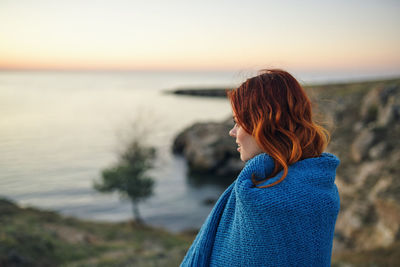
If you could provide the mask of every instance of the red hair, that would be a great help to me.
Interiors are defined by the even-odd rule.
[[[279,69],[271,69],[269,70],[262,70],[259,75],[247,80],[236,89],[227,91],[227,95],[238,123],[247,133],[253,136],[262,150],[274,159],[275,166],[273,172],[264,180],[259,180],[253,175],[252,179],[254,184],[257,185],[276,175],[282,170],[284,171],[282,176],[278,181],[259,188],[269,187],[279,183],[287,176],[288,170],[288,166],[300,160],[307,158],[320,156],[329,141],[329,134],[324,128],[312,121],[312,113],[311,102],[302,87],[294,77],[287,72]]]

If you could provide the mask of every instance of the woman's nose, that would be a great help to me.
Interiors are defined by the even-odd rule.
[[[235,138],[236,136],[236,127],[234,126],[229,132],[229,134],[230,136]]]

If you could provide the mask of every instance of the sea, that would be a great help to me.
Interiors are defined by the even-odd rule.
[[[210,200],[216,200],[226,188],[218,183],[193,183],[190,179],[185,158],[172,153],[172,143],[177,134],[197,122],[222,121],[232,116],[228,100],[222,98],[180,96],[169,93],[172,89],[185,88],[233,88],[255,73],[232,71],[0,71],[0,196],[14,201],[24,207],[36,207],[87,220],[116,222],[132,219],[132,204],[116,192],[107,194],[98,192],[93,188],[94,183],[100,181],[101,171],[116,164],[120,154],[133,136],[141,138],[143,144],[154,146],[157,151],[154,167],[149,173],[155,182],[153,195],[139,204],[140,212],[145,223],[175,232],[199,228],[211,210]],[[337,73],[299,72],[296,76],[300,81],[308,83],[334,82],[367,79],[371,75]]]

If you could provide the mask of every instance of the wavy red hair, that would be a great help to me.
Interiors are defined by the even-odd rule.
[[[279,180],[271,184],[264,186],[258,186],[261,188],[270,187],[279,183],[287,176],[289,166],[294,163],[302,159],[320,156],[326,147],[329,140],[329,132],[312,120],[312,111],[311,102],[300,84],[292,75],[285,71],[278,69],[267,69],[261,71],[259,75],[248,79],[236,89],[227,91],[227,96],[231,103],[232,109],[237,119],[237,123],[248,133],[252,135],[262,150],[274,159],[275,165],[273,172],[264,180],[259,180],[253,175],[252,180],[256,186],[273,177],[283,170],[283,174]]]

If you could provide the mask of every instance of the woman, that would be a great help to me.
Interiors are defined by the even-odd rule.
[[[260,75],[249,79],[236,89],[228,92],[234,116],[235,125],[229,133],[236,141],[241,159],[247,163],[236,180],[222,195],[205,222],[180,266],[330,266],[334,229],[339,207],[339,195],[334,181],[339,160],[336,156],[323,152],[328,142],[328,136],[325,130],[312,121],[311,104],[303,89],[293,76],[282,70],[263,70]]]

